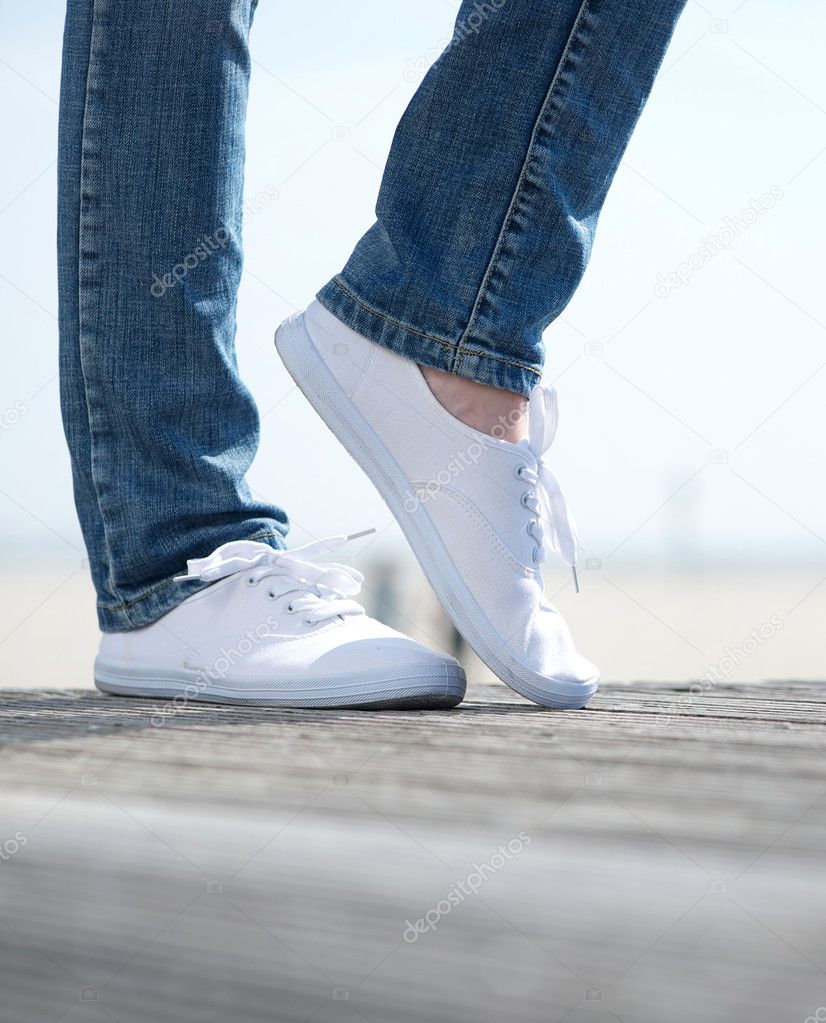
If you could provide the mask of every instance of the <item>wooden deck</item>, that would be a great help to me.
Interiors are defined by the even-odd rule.
[[[605,686],[587,711],[558,713],[536,709],[500,686],[476,685],[464,706],[448,713],[301,712],[189,705],[105,697],[88,690],[5,691],[0,702],[2,797],[0,818],[0,1020],[17,1023],[297,1021],[591,1023],[776,1023],[826,1020],[826,692],[814,684],[718,686],[699,695],[677,686]]]

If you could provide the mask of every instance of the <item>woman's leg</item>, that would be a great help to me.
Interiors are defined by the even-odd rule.
[[[549,454],[558,420],[556,394],[540,384],[543,360],[542,331],[565,307],[585,270],[602,201],[652,84],[684,0],[655,3],[642,0],[465,0],[452,41],[426,77],[399,125],[383,180],[374,225],[362,239],[342,272],[325,286],[305,315],[282,326],[276,340],[283,359],[313,405],[375,483],[399,522],[435,591],[460,632],[496,675],[521,694],[543,705],[583,707],[597,688],[598,669],[578,654],[563,618],[544,598],[541,565],[552,552],[562,556],[576,582],[577,538]]]
[[[238,376],[234,348],[236,295],[240,274],[244,129],[249,71],[248,34],[256,0],[201,0],[197,3],[149,3],[144,0],[69,0],[65,32],[59,139],[59,268],[61,396],[65,430],[71,454],[76,501],[98,596],[99,619],[103,630],[122,630],[148,624],[195,591],[192,585],[172,581],[190,558],[202,557],[229,540],[254,539],[281,548],[288,520],[280,509],[254,500],[243,479],[258,442],[258,416],[252,397]]]
[[[486,0],[464,0],[451,42],[427,75],[398,126],[379,195],[376,222],[357,245],[345,269],[319,292],[319,300],[331,313],[360,334],[421,364],[526,396],[541,376],[543,358],[542,332],[568,303],[588,263],[597,218],[615,171],[644,104],[685,0]]]

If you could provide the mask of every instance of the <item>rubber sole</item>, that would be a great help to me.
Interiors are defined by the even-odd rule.
[[[540,705],[560,709],[583,708],[598,688],[599,676],[576,682],[539,675],[518,662],[482,611],[455,567],[437,530],[402,470],[370,425],[347,397],[316,348],[305,326],[303,314],[296,314],[282,324],[275,333],[275,346],[293,380],[328,427],[369,478],[396,519],[442,606],[460,633],[494,674],[519,694]]]
[[[457,706],[465,695],[465,677],[461,667],[423,668],[401,677],[393,672],[340,675],[333,678],[264,681],[259,679],[205,680],[204,675],[192,670],[147,669],[104,662],[100,658],[95,662],[94,679],[97,689],[112,695],[176,699],[184,701],[307,709],[392,709],[396,710],[443,709]]]

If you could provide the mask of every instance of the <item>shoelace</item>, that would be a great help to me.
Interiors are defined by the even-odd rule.
[[[516,474],[531,486],[532,491],[523,496],[523,505],[536,516],[528,525],[529,533],[537,544],[533,559],[540,564],[546,559],[545,544],[549,543],[551,547],[571,569],[575,588],[579,593],[579,586],[576,566],[578,549],[576,529],[559,482],[545,459],[555,437],[559,420],[557,391],[552,387],[539,384],[530,392],[528,410],[528,438],[519,443],[534,457],[536,468],[526,465],[520,466]]]
[[[338,616],[365,614],[364,609],[353,599],[360,591],[364,578],[360,572],[349,566],[335,562],[315,563],[324,555],[330,555],[350,540],[367,534],[360,533],[349,536],[336,536],[321,540],[287,551],[279,551],[253,541],[232,541],[221,546],[206,558],[187,560],[187,573],[174,578],[178,580],[196,579],[205,582],[214,582],[232,575],[246,573],[249,585],[258,585],[263,579],[272,580],[268,594],[272,599],[295,592],[286,608],[289,613],[301,613],[309,626]]]

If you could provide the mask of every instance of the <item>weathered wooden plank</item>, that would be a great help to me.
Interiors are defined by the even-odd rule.
[[[5,691],[0,702],[0,971],[3,1020],[205,1021],[209,1020],[530,1021],[803,1021],[824,1003],[826,969],[826,703],[821,687],[809,684],[715,686],[698,694],[676,686],[606,686],[586,712],[552,713],[534,708],[499,686],[474,686],[471,701],[449,713],[301,712],[191,704],[176,711],[161,702],[107,698],[89,690]],[[425,932],[405,941],[405,927],[430,913]]]

